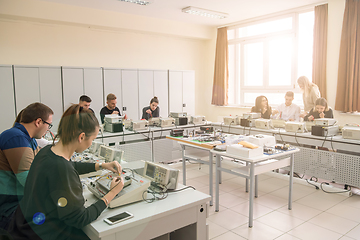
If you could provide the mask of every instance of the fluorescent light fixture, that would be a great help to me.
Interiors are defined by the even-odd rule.
[[[134,3],[140,5],[147,5],[153,2],[151,1],[153,0],[121,0],[119,1]]]
[[[217,12],[215,11],[198,8],[193,7],[189,6],[190,7],[183,8],[182,11],[183,12],[196,15],[213,18],[221,19],[225,18],[229,16],[229,14],[225,13]]]

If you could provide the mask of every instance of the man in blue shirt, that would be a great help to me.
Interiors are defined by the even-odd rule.
[[[12,128],[4,131],[0,134],[0,228],[5,229],[9,219],[15,210],[24,193],[24,188],[27,176],[32,162],[39,149],[39,148],[35,139],[41,138],[52,125],[52,121],[53,111],[47,106],[41,103],[32,103],[20,112]]]

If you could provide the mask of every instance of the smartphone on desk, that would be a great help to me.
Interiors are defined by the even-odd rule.
[[[118,223],[125,220],[129,219],[133,217],[133,214],[130,213],[125,211],[121,213],[108,218],[104,219],[105,222],[111,225]]]

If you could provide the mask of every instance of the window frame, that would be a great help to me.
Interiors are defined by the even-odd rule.
[[[234,38],[229,40],[228,41],[228,46],[233,45],[235,50],[234,59],[229,59],[229,63],[233,63],[234,72],[228,75],[232,74],[234,78],[234,86],[229,86],[229,88],[235,88],[232,94],[227,94],[233,96],[233,99],[229,99],[229,106],[244,107],[253,106],[254,102],[251,103],[245,102],[244,94],[249,93],[257,93],[261,94],[272,93],[285,93],[287,91],[292,91],[296,94],[302,93],[296,83],[298,73],[298,52],[299,18],[300,14],[314,11],[313,7],[297,11],[295,11],[288,13],[246,22],[234,25],[228,27],[228,30],[234,30]],[[269,56],[269,42],[274,39],[285,38],[289,36],[292,40],[291,67],[291,78],[290,85],[274,86],[269,86],[269,81],[270,75],[268,62]],[[263,50],[263,86],[244,86],[244,46],[248,43],[263,42],[264,45]],[[292,17],[292,29],[246,37],[241,38],[237,38],[238,34],[238,29],[244,27],[282,19]]]

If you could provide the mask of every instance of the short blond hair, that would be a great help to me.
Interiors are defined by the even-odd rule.
[[[117,97],[115,96],[116,95],[111,93],[107,95],[107,101],[109,101],[117,99]]]

